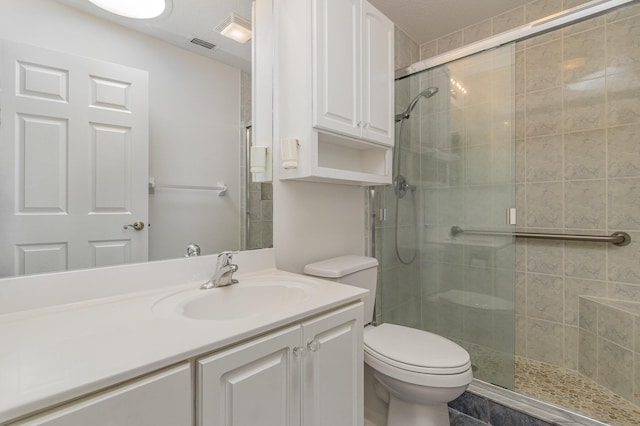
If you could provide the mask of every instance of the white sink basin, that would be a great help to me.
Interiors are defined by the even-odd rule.
[[[192,289],[184,290],[161,299],[154,303],[152,310],[158,314],[175,315],[198,320],[225,321],[252,317],[271,312],[277,312],[294,306],[309,299],[313,290],[314,283],[304,281],[300,279],[284,279],[280,277],[276,280],[258,280],[254,279],[242,280],[237,284],[205,290],[201,290],[198,286]]]

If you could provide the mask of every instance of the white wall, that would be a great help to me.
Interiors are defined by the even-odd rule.
[[[282,181],[275,179],[273,184],[274,200],[274,243],[277,265],[280,269],[301,274],[306,264],[332,257],[349,254],[364,255],[365,209],[365,191],[362,187],[346,185],[287,181]],[[277,166],[273,172],[278,173]]]
[[[150,260],[156,260],[182,256],[189,240],[201,245],[204,254],[239,248],[240,238],[240,173],[239,169],[240,81],[240,70],[188,52],[133,31],[99,19],[49,0],[0,0],[0,37],[65,53],[93,58],[147,70],[149,74],[150,150],[150,175],[167,184],[213,185],[221,179],[229,186],[227,197],[218,197],[214,192],[158,191],[150,197]]]

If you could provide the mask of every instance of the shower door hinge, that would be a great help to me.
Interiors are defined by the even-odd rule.
[[[381,208],[379,212],[379,219],[381,223],[387,219],[387,209],[385,208]]]
[[[507,208],[506,211],[506,224],[509,225],[516,225],[516,208]]]

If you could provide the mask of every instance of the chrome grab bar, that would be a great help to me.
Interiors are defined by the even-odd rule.
[[[629,245],[631,241],[631,237],[628,233],[620,231],[615,232],[608,236],[589,235],[569,234],[538,233],[528,232],[512,232],[481,230],[465,230],[455,225],[451,227],[450,233],[454,237],[463,233],[469,235],[504,236],[512,236],[518,238],[531,238],[538,239],[559,240],[574,241],[597,242],[611,243],[618,246],[624,246]]]

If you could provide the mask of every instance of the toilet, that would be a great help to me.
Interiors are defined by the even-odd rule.
[[[425,331],[393,324],[383,324],[376,326],[366,324],[364,332],[364,361],[373,371],[375,379],[385,392],[376,391],[388,402],[387,417],[387,426],[442,426],[449,425],[449,420],[447,403],[463,393],[473,378],[469,354],[457,344],[441,336]],[[304,269],[305,274],[367,289],[370,294],[364,299],[365,324],[373,320],[378,261],[374,258],[361,256],[342,256],[306,265]]]

